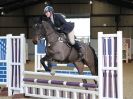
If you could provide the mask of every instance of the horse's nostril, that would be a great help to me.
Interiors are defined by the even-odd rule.
[[[37,44],[37,41],[36,40],[32,40],[33,43],[36,44]]]

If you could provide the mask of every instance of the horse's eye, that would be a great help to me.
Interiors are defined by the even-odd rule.
[[[39,24],[35,24],[34,27],[35,29],[39,29]]]
[[[39,24],[35,24],[34,27],[37,27],[38,25]]]

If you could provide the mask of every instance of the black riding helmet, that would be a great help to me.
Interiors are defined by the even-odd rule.
[[[53,7],[49,6],[46,6],[44,9],[44,13],[50,12],[54,12],[54,11]]]

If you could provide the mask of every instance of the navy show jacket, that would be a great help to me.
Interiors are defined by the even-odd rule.
[[[45,21],[49,21],[53,28],[55,28],[55,29],[57,32],[62,33],[66,33],[66,34],[71,32],[74,28],[74,23],[72,22],[67,22],[63,16],[61,14],[57,13],[53,13],[54,25],[52,22],[49,17],[48,19],[45,15],[40,16],[36,21],[39,23],[40,23],[44,20]],[[56,28],[57,28],[61,28],[58,30]]]
[[[74,29],[74,23],[70,22],[67,22],[64,17],[60,14],[55,14],[57,13],[53,14],[54,22],[54,24],[53,25],[58,28],[60,28],[60,30],[58,30],[58,32],[69,33]]]

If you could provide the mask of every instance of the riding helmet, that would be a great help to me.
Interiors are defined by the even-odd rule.
[[[44,13],[50,12],[54,12],[54,11],[53,7],[49,6],[46,6],[44,9]]]

